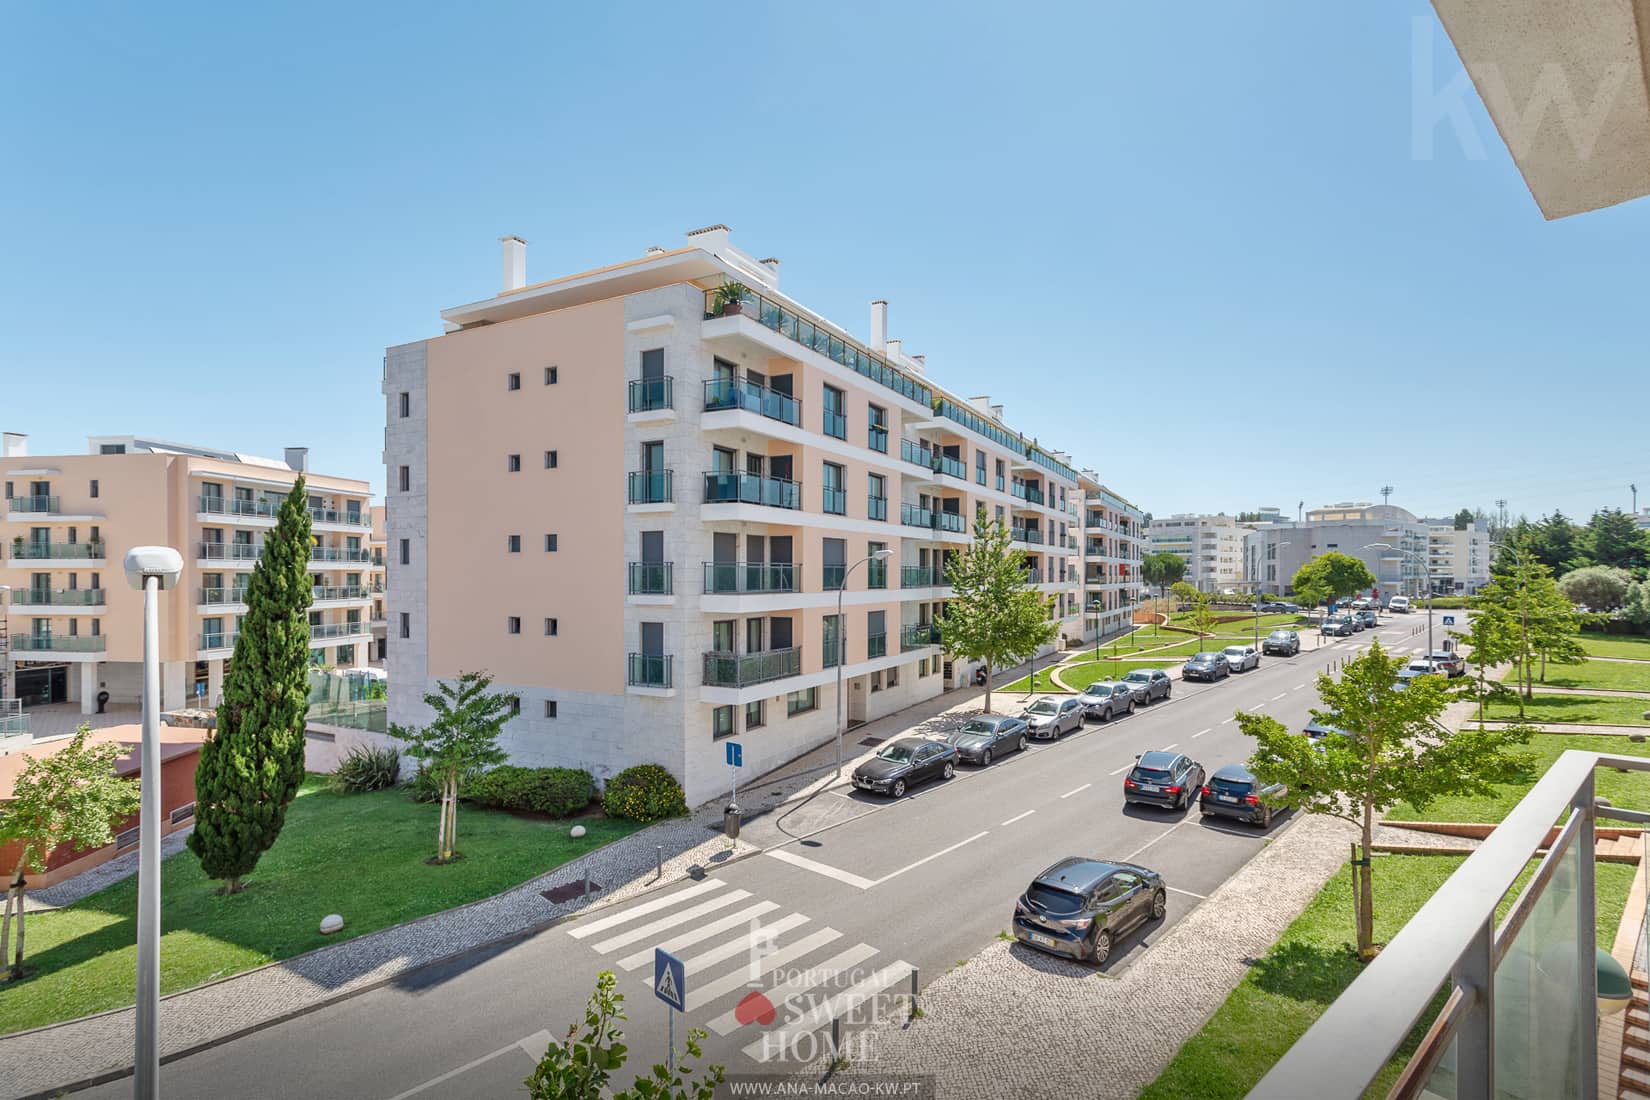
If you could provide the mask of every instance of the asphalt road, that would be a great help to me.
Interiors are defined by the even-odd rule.
[[[1367,632],[1318,648],[1309,634],[1298,658],[1265,658],[1260,668],[1211,685],[1175,683],[1173,698],[1119,719],[923,787],[893,803],[838,786],[816,797],[851,801],[855,817],[707,876],[541,932],[525,940],[423,969],[396,982],[162,1067],[163,1091],[173,1098],[340,1096],[370,1098],[512,1096],[551,1037],[578,1019],[600,969],[616,970],[630,1019],[625,1027],[634,1070],[664,1055],[667,1009],[653,997],[652,948],[665,944],[687,959],[688,1010],[677,1024],[708,1029],[706,1057],[744,1073],[818,1057],[831,1015],[845,1015],[850,1032],[873,1014],[901,1010],[914,968],[922,985],[976,953],[1008,926],[1014,900],[1035,874],[1062,856],[1080,854],[1140,862],[1162,873],[1171,892],[1167,917],[1124,938],[1105,970],[1148,964],[1151,944],[1293,820],[1279,814],[1268,831],[1220,818],[1122,805],[1122,774],[1143,751],[1178,747],[1211,771],[1249,754],[1232,714],[1239,709],[1265,713],[1296,729],[1309,718],[1315,674],[1370,642]],[[1389,617],[1375,635],[1399,651],[1424,648],[1425,612]],[[752,952],[753,920],[775,932],[766,954]],[[129,1079],[90,1090],[92,1096],[129,1096]],[[754,985],[770,1000],[745,1002],[755,1022],[735,1014]],[[1026,965],[1041,965],[1041,956],[1025,950]],[[761,1009],[771,1002],[775,1018],[765,1023]]]

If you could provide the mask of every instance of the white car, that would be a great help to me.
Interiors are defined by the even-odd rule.
[[[1223,652],[1232,671],[1237,672],[1245,671],[1249,669],[1258,669],[1261,659],[1260,655],[1255,646],[1250,645],[1226,647]]]
[[[1405,596],[1393,596],[1388,603],[1388,611],[1396,613],[1408,613],[1411,609],[1411,605],[1409,597]]]

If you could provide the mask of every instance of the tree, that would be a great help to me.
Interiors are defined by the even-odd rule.
[[[1622,605],[1622,617],[1631,625],[1641,632],[1650,626],[1650,582],[1636,581],[1629,586]]]
[[[1146,555],[1142,560],[1139,568],[1142,577],[1147,583],[1159,587],[1159,600],[1166,599],[1166,588],[1176,584],[1184,577],[1187,567],[1187,561],[1179,555],[1166,551],[1160,551]]]
[[[0,805],[0,844],[17,843],[21,849],[7,890],[4,917],[0,925],[0,962],[8,956],[13,915],[17,922],[16,951],[10,965],[10,978],[23,977],[25,871],[45,872],[48,855],[62,844],[79,851],[112,844],[114,826],[139,811],[140,788],[137,780],[116,776],[115,763],[124,749],[114,742],[86,746],[92,729],[82,724],[69,742],[47,757],[26,757],[10,800]]]
[[[1454,515],[1453,526],[1455,530],[1462,531],[1469,529],[1475,521],[1475,514],[1472,509],[1462,508]]]
[[[1555,510],[1551,515],[1530,527],[1528,540],[1523,544],[1528,552],[1555,574],[1560,575],[1585,562],[1579,560],[1581,549],[1581,531],[1559,510]]]
[[[1579,540],[1585,556],[1592,564],[1628,570],[1643,570],[1650,562],[1650,542],[1647,538],[1647,532],[1639,530],[1635,518],[1618,509],[1606,509],[1594,513]]]
[[[1557,582],[1559,591],[1573,603],[1585,605],[1594,610],[1610,610],[1619,606],[1626,595],[1631,576],[1625,569],[1601,565],[1594,565],[1572,570]]]
[[[288,807],[304,778],[310,630],[306,613],[312,601],[312,585],[308,570],[312,540],[305,481],[300,477],[280,506],[276,524],[265,540],[243,597],[248,609],[242,618],[218,708],[215,734],[203,744],[196,774],[196,824],[187,841],[209,878],[224,880],[223,893],[234,894],[281,832]]]
[[[1297,596],[1310,606],[1330,600],[1345,597],[1375,586],[1377,580],[1362,561],[1338,551],[1328,551],[1304,563],[1297,571],[1292,581],[1292,586]]]
[[[618,1023],[627,1019],[623,1006],[624,995],[616,991],[615,975],[610,971],[602,971],[587,1005],[582,1035],[577,1023],[570,1025],[563,1040],[551,1042],[532,1074],[523,1082],[531,1100],[603,1100],[612,1074],[623,1066],[629,1055]],[[697,1081],[688,1060],[703,1056],[699,1043],[706,1034],[698,1029],[689,1029],[684,1055],[675,1059],[677,1069],[673,1072],[663,1064],[654,1064],[649,1075],[637,1078],[629,1089],[611,1093],[612,1100],[710,1100],[725,1077],[725,1066],[707,1065]]]
[[[1198,593],[1192,604],[1187,620],[1188,625],[1197,632],[1200,645],[1203,638],[1212,636],[1218,631],[1219,621],[1211,606],[1211,596],[1206,593]]]
[[[999,520],[976,522],[972,543],[946,565],[946,579],[955,594],[938,623],[943,649],[955,657],[984,663],[986,676],[985,713],[991,713],[991,672],[1028,658],[1057,635],[1059,624],[1049,618],[1052,601],[1029,585],[1023,558],[1010,548],[1010,534]]]
[[[1489,616],[1494,622],[1485,628],[1508,640],[1507,649],[1499,657],[1519,664],[1520,720],[1524,718],[1524,701],[1533,696],[1534,663],[1540,657],[1543,681],[1547,662],[1574,664],[1586,659],[1578,641],[1579,619],[1573,604],[1560,593],[1550,570],[1527,549],[1508,544],[1497,558],[1505,563],[1504,570],[1478,593],[1477,616]]]
[[[1241,711],[1234,715],[1242,730],[1257,742],[1248,766],[1263,785],[1282,784],[1287,791],[1276,800],[1281,805],[1347,820],[1361,829],[1360,857],[1356,860],[1356,926],[1358,955],[1364,962],[1373,957],[1373,903],[1370,858],[1376,817],[1402,801],[1423,809],[1434,799],[1448,795],[1489,795],[1494,783],[1512,780],[1522,773],[1528,762],[1508,749],[1527,742],[1534,731],[1521,725],[1498,729],[1470,728],[1449,734],[1436,721],[1451,697],[1443,676],[1414,677],[1405,691],[1396,689],[1397,674],[1405,659],[1388,655],[1376,640],[1365,655],[1347,663],[1339,680],[1320,673],[1316,684],[1322,707],[1311,712],[1319,722],[1345,732],[1312,742],[1268,716]]]
[[[488,691],[493,681],[485,672],[462,672],[455,682],[437,681],[436,691],[424,694],[423,701],[435,714],[434,721],[423,727],[390,726],[389,733],[407,743],[407,754],[419,760],[434,779],[441,792],[436,863],[451,862],[456,853],[456,813],[460,778],[504,761],[508,755],[497,743],[497,738],[514,711],[515,695]]]

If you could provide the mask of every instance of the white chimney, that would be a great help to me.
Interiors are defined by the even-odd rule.
[[[885,341],[883,349],[887,358],[898,366],[902,357],[902,342],[898,339],[891,339]]]
[[[969,398],[969,404],[982,413],[991,415],[992,406],[990,397],[985,395],[981,395]]]
[[[885,350],[887,328],[888,304],[886,300],[875,300],[871,302],[870,343],[871,348],[874,352],[881,353]]]
[[[781,263],[779,258],[769,257],[759,261],[769,274],[769,286],[778,289]]]
[[[289,468],[295,471],[302,472],[308,472],[308,447],[286,447],[284,454],[285,461]]]
[[[662,247],[657,245],[649,246],[645,249],[645,255],[651,257],[665,254],[666,250]]]
[[[724,224],[718,223],[686,233],[690,244],[712,253],[719,253],[730,245],[730,228]]]
[[[18,458],[27,456],[27,435],[23,433],[4,432],[0,434],[0,457]]]
[[[999,423],[1003,422],[1004,416],[1004,406],[1000,404],[995,405],[991,405],[989,409],[990,415]]]
[[[909,357],[913,364],[916,373],[924,373],[926,365],[926,358],[925,354],[916,354]]]
[[[502,247],[501,262],[501,274],[502,292],[509,292],[523,288],[526,284],[525,259],[526,241],[516,236],[511,235],[499,238]]]

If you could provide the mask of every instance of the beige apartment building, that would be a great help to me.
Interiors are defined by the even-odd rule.
[[[308,473],[307,448],[289,448],[283,461],[131,436],[90,438],[85,455],[30,456],[25,435],[7,433],[0,455],[5,507],[0,533],[0,586],[5,586],[6,649],[0,660],[7,679],[0,696],[16,696],[26,706],[73,701],[92,714],[103,691],[112,705],[141,702],[142,593],[126,584],[123,557],[134,546],[155,544],[176,547],[185,561],[182,577],[161,601],[162,706],[216,705],[245,604],[240,597],[283,499],[299,476],[305,477],[313,526],[311,648],[316,666],[353,667],[368,664],[371,641],[370,614],[382,595],[382,560],[373,555],[367,482]]]
[[[1140,509],[1099,482],[1091,470],[1083,472],[1081,483],[1085,495],[1082,509],[1084,545],[1084,582],[1087,623],[1086,639],[1111,635],[1132,625],[1134,609],[1150,595],[1139,572],[1146,532],[1145,515]]]
[[[1186,563],[1185,581],[1203,591],[1214,592],[1254,579],[1246,576],[1245,547],[1249,529],[1227,514],[1183,514],[1153,518],[1148,531],[1150,552],[1170,552],[1182,557]]]
[[[934,626],[949,595],[944,563],[967,544],[976,514],[1009,525],[1031,583],[1050,596],[1065,639],[1084,634],[1082,477],[1068,456],[1009,427],[1000,404],[947,391],[887,331],[887,302],[871,303],[869,340],[863,342],[779,292],[779,260],[759,260],[732,246],[726,226],[690,233],[686,246],[527,286],[524,241],[505,237],[501,293],[444,311],[445,335],[387,349],[385,361],[390,722],[423,721],[422,693],[435,680],[482,668],[521,700],[503,740],[518,763],[582,766],[603,778],[634,762],[660,762],[681,778],[693,802],[728,789],[724,739],[741,743],[746,776],[760,773],[832,739],[841,644],[844,722],[870,721],[969,680],[975,668],[945,659]],[[748,289],[725,310],[714,291],[732,282]],[[1127,588],[1115,588],[1107,622],[1120,621]]]

